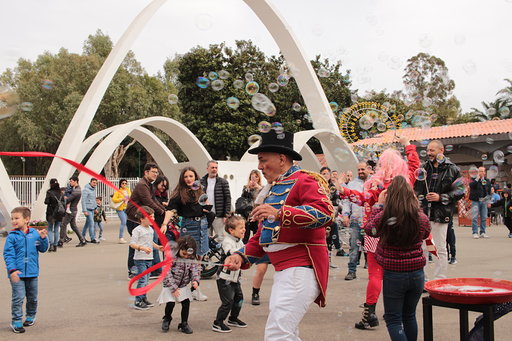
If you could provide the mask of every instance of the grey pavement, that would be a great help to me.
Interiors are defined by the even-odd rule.
[[[133,298],[129,296],[126,266],[127,245],[117,244],[118,222],[113,220],[106,225],[105,235],[107,240],[98,245],[90,244],[82,248],[75,248],[77,238],[54,253],[40,255],[39,306],[36,324],[28,328],[24,335],[14,335],[9,327],[11,289],[6,274],[3,259],[0,268],[0,340],[11,340],[18,337],[27,340],[194,340],[262,340],[268,309],[268,300],[274,271],[269,268],[261,290],[262,305],[253,307],[250,302],[252,280],[254,269],[244,271],[243,289],[246,300],[239,318],[250,325],[244,329],[233,328],[232,333],[224,334],[213,332],[211,328],[219,303],[215,280],[202,280],[200,288],[209,297],[206,302],[192,302],[189,323],[194,330],[192,336],[177,332],[181,307],[177,305],[174,312],[170,333],[163,334],[160,329],[163,307],[157,305],[148,311],[137,311],[132,308]],[[354,328],[354,323],[360,320],[362,311],[359,305],[364,302],[367,275],[367,271],[360,267],[357,271],[358,279],[351,281],[344,280],[347,270],[347,257],[334,257],[334,261],[340,267],[330,272],[326,309],[312,305],[300,326],[300,335],[303,341],[360,340],[389,340],[383,318],[382,296],[379,300],[377,312],[381,325],[373,330],[362,331]],[[502,225],[488,228],[489,239],[472,239],[470,227],[456,227],[458,264],[449,266],[449,277],[488,277],[512,280],[512,239],[507,238],[507,229]],[[434,306],[434,340],[458,340],[458,311]],[[495,322],[495,340],[510,340],[510,326],[512,322],[512,313]],[[421,300],[417,310],[419,329],[419,340],[423,340]],[[159,294],[161,286],[157,286],[148,296],[153,303]],[[474,321],[478,313],[470,313],[470,326]],[[0,247],[3,251],[4,238],[0,238]]]

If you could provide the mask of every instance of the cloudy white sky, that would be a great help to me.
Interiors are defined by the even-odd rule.
[[[312,58],[317,54],[342,60],[344,69],[352,69],[353,87],[363,94],[366,89],[385,89],[389,91],[402,89],[403,68],[407,59],[421,51],[443,58],[449,69],[449,75],[456,83],[455,94],[461,102],[463,110],[480,106],[480,101],[494,101],[496,92],[505,86],[504,78],[512,78],[512,46],[509,41],[512,30],[512,0],[351,0],[272,0],[299,40],[308,56]],[[3,30],[0,40],[0,72],[15,65],[18,58],[34,59],[44,51],[57,52],[60,47],[79,53],[88,35],[100,29],[116,42],[137,14],[148,4],[151,0],[1,0],[0,20]],[[196,45],[206,46],[213,43],[225,42],[231,46],[236,39],[250,39],[268,54],[276,54],[279,50],[272,38],[256,16],[242,0],[168,0],[152,19],[133,46],[137,58],[151,75],[161,69],[165,60],[177,53],[184,53]]]

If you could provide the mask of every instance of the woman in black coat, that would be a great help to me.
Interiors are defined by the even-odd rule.
[[[59,228],[65,213],[65,201],[63,193],[61,191],[60,186],[56,178],[52,178],[50,181],[50,189],[47,191],[45,200],[44,202],[47,206],[46,215],[46,219],[48,223],[49,252],[56,252],[59,239]],[[64,207],[64,212],[60,212],[59,211],[59,201],[61,204],[61,211]]]

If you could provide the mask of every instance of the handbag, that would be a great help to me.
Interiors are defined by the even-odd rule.
[[[113,200],[113,196],[112,194],[110,201],[110,207],[116,210],[120,209],[119,208],[123,203],[123,201],[121,201],[118,203],[114,202]]]

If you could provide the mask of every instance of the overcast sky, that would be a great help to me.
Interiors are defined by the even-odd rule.
[[[432,0],[428,1],[406,0],[273,0],[274,4],[291,27],[310,59],[318,54],[342,61],[344,69],[352,69],[353,87],[361,94],[368,89],[393,91],[402,89],[403,68],[407,59],[423,51],[441,58],[446,62],[450,76],[456,83],[455,93],[465,111],[472,107],[480,107],[480,101],[493,101],[498,90],[506,86],[505,78],[512,78],[512,46],[510,42],[512,29],[512,0]],[[84,40],[98,29],[109,35],[115,43],[134,18],[151,1],[147,0],[0,0],[0,19],[3,29],[0,40],[0,71],[14,66],[20,57],[32,60],[45,50],[55,53],[63,46],[72,52],[81,53]],[[268,54],[277,54],[279,49],[263,25],[242,0],[169,0],[155,15],[132,47],[137,58],[151,75],[162,69],[165,60],[177,53],[185,53],[193,46],[224,42],[232,46],[235,39],[250,39]]]

